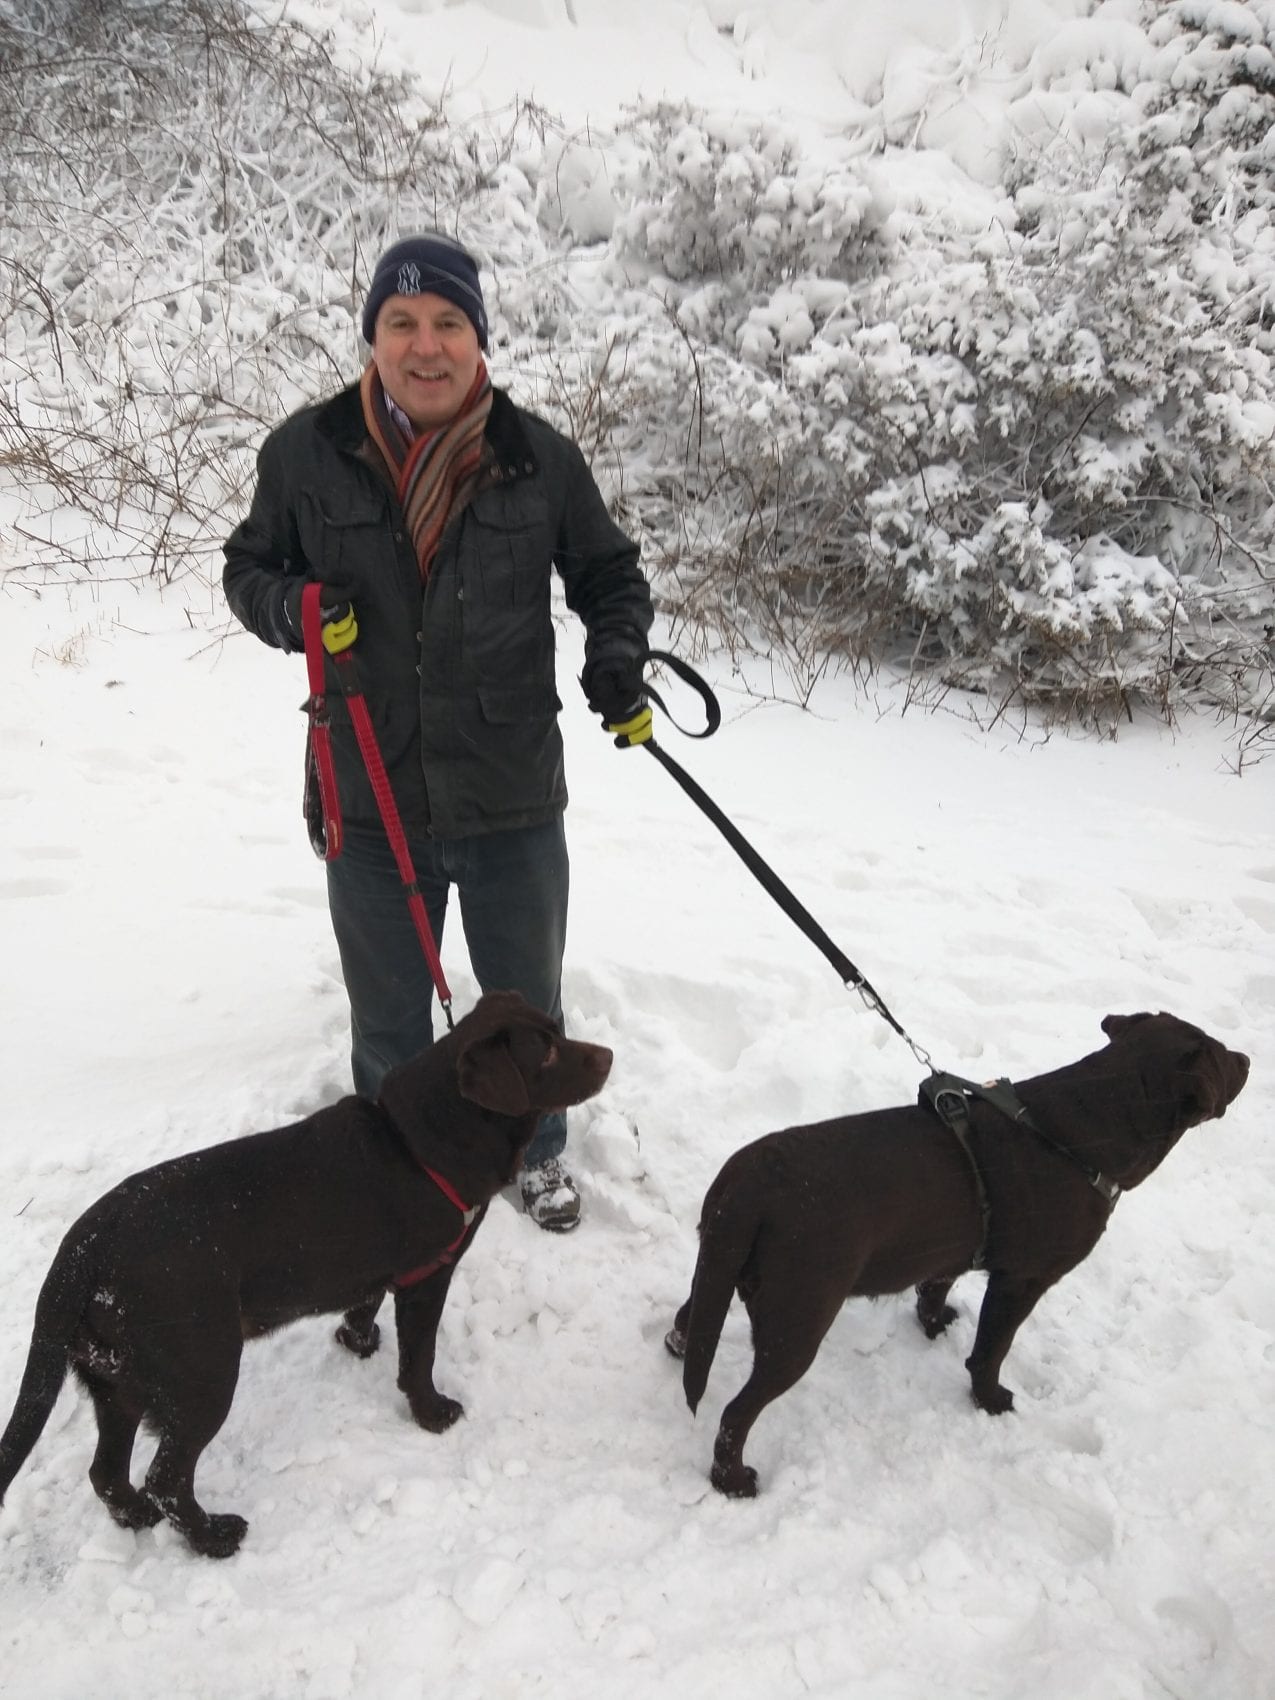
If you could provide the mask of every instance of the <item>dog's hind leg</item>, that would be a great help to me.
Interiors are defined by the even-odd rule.
[[[841,1306],[841,1295],[810,1289],[802,1293],[780,1283],[775,1298],[768,1300],[765,1288],[745,1297],[753,1331],[754,1360],[752,1372],[744,1387],[724,1408],[714,1446],[714,1460],[710,1476],[713,1486],[730,1497],[753,1497],[757,1491],[757,1472],[743,1463],[742,1452],[750,1431],[764,1408],[795,1384],[810,1367]]]
[[[80,1372],[93,1402],[98,1430],[98,1442],[89,1472],[91,1484],[113,1519],[121,1527],[135,1529],[152,1527],[161,1520],[163,1513],[155,1503],[130,1483],[130,1467],[135,1440],[142,1414],[140,1408],[128,1404],[117,1388]]]
[[[200,1319],[204,1326],[193,1325],[180,1353],[171,1342],[160,1373],[154,1376],[148,1414],[161,1439],[145,1481],[145,1493],[196,1552],[209,1557],[228,1557],[237,1550],[248,1527],[246,1520],[234,1514],[211,1515],[199,1505],[194,1492],[194,1475],[202,1452],[222,1427],[233,1401],[242,1348],[237,1305],[223,1317]]]
[[[919,1322],[930,1340],[936,1339],[957,1317],[956,1309],[946,1302],[951,1288],[954,1283],[954,1279],[935,1279],[922,1282],[916,1286],[916,1309]]]
[[[965,1364],[970,1373],[972,1397],[980,1408],[992,1414],[1003,1414],[1013,1408],[1013,1393],[999,1384],[999,1372],[1018,1329],[1052,1282],[1039,1279],[1015,1279],[1001,1272],[993,1272],[990,1276],[980,1312],[973,1349]]]
[[[209,1433],[167,1430],[161,1434],[160,1443],[146,1480],[146,1494],[195,1551],[203,1556],[218,1558],[231,1556],[238,1549],[248,1528],[247,1520],[235,1514],[210,1514],[199,1505],[194,1495],[193,1478],[200,1455],[215,1432],[215,1428]]]
[[[375,1318],[386,1294],[383,1287],[362,1304],[352,1307],[345,1312],[342,1322],[335,1331],[335,1339],[347,1349],[361,1358],[368,1358],[378,1350],[380,1342],[380,1330]]]

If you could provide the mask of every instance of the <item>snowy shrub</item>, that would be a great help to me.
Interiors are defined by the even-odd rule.
[[[95,523],[73,539],[49,520],[25,528],[48,539],[37,560],[102,570],[85,556],[110,528],[123,561],[168,576],[201,560],[219,568],[219,544],[237,513],[256,441],[285,411],[350,379],[358,370],[357,313],[376,254],[402,229],[455,225],[464,207],[467,237],[482,256],[497,255],[533,227],[531,187],[512,160],[516,138],[451,127],[401,79],[343,63],[330,41],[280,17],[268,22],[232,0],[12,0],[0,9],[0,98],[15,130],[0,156],[0,336],[10,381],[0,399],[0,459],[38,508],[77,508]]]
[[[1164,82],[1139,86],[1142,121],[1098,150],[1078,150],[1073,136],[1019,154],[1011,184],[1018,224],[971,239],[957,220],[882,217],[849,156],[820,192],[796,142],[777,128],[656,107],[636,118],[644,159],[631,210],[614,228],[609,257],[614,277],[654,282],[665,308],[638,332],[641,364],[652,375],[642,414],[626,421],[631,504],[654,517],[682,614],[738,644],[787,648],[806,670],[828,652],[934,668],[937,677],[1105,716],[1140,694],[1168,708],[1186,692],[1254,710],[1270,699],[1275,388],[1269,339],[1273,269],[1257,131],[1270,135],[1269,94],[1242,79],[1267,65],[1250,39],[1244,53],[1180,35],[1195,17],[1238,9],[1183,3],[1136,62],[1161,67]],[[1192,111],[1180,104],[1185,76],[1210,97]],[[1246,159],[1253,195],[1235,190]]]
[[[834,274],[851,265],[853,252],[862,243],[871,194],[849,161],[833,163],[823,151],[817,160],[804,158],[795,137],[778,124],[762,125],[740,114],[694,113],[689,106],[660,105],[636,116],[629,135],[638,161],[627,188],[635,204],[616,232],[616,250],[631,275],[635,265],[676,280],[715,279],[737,299],[747,299],[778,287],[794,273],[817,269]]]
[[[597,153],[522,107],[501,131],[453,122],[408,79],[359,64],[281,7],[265,15],[236,0],[0,0],[0,96],[11,119],[0,152],[0,474],[23,498],[27,564],[101,573],[112,534],[122,572],[218,571],[220,542],[241,510],[254,448],[270,423],[358,373],[357,312],[375,256],[394,235],[430,224],[458,230],[480,258],[493,328],[493,368],[512,363],[520,393],[577,436],[645,550],[666,609],[689,641],[761,648],[806,686],[832,658],[908,665],[918,677],[1106,716],[1139,694],[1170,710],[1185,694],[1270,713],[1275,462],[1275,5],[1269,0],[1123,0],[1045,41],[1007,104],[1005,180],[975,187],[951,162],[886,142],[884,125],[808,148],[799,130],[758,118],[663,104],[636,109]]]

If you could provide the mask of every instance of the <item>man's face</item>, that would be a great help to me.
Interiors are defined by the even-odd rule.
[[[416,296],[391,295],[382,305],[376,319],[372,355],[386,391],[418,429],[434,429],[454,419],[475,379],[481,354],[476,329],[463,311],[444,297],[429,293]]]

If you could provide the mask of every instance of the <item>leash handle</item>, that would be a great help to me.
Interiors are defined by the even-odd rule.
[[[704,730],[696,732],[681,726],[674,718],[661,697],[648,683],[644,687],[646,697],[668,717],[677,730],[687,737],[701,740],[713,735],[721,724],[721,711],[719,702],[711,687],[689,664],[670,652],[659,650],[649,650],[647,659],[666,668],[694,689],[702,699],[705,707],[706,723]]]

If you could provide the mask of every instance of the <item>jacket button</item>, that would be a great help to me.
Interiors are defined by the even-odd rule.
[[[420,676],[422,672],[422,668],[420,664],[416,664],[415,671],[418,676]]]
[[[535,469],[534,463],[528,460],[524,465],[524,472],[531,475]]]
[[[419,644],[423,641],[423,631],[418,631],[415,635],[416,642]]]

